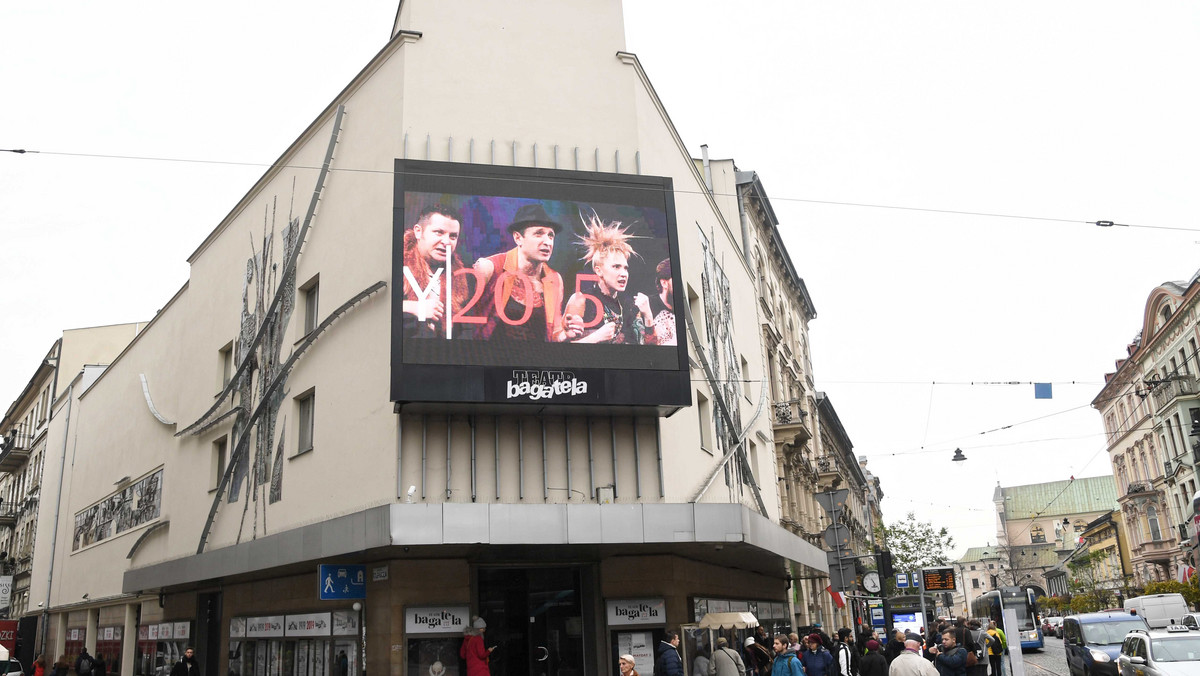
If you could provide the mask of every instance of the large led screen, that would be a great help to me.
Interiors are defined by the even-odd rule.
[[[673,196],[670,178],[407,160],[397,160],[393,233],[392,399],[399,402],[459,402],[676,407],[690,404],[684,317],[674,311],[682,301]]]

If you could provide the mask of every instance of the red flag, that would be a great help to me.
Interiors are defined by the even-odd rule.
[[[827,586],[826,590],[831,596],[836,606],[840,609],[845,607],[846,603],[845,596],[840,592],[836,592],[832,590],[831,586]]]

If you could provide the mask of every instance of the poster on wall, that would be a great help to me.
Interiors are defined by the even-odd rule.
[[[230,637],[235,638],[244,638],[246,635],[246,618],[232,618],[230,624]]]
[[[617,648],[618,655],[628,654],[634,657],[636,670],[640,676],[654,676],[654,668],[655,658],[653,652],[653,638],[650,631],[637,631],[633,632],[617,632]]]
[[[353,636],[358,635],[359,629],[358,612],[353,610],[341,610],[332,612],[332,634],[336,636]]]
[[[397,160],[393,233],[393,277],[404,302],[393,304],[392,357],[392,400],[400,402],[454,402],[515,404],[677,407],[691,404],[683,314],[674,311],[683,301],[672,186],[670,178],[407,160]]]

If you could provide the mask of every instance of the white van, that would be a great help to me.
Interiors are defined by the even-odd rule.
[[[1181,622],[1184,616],[1190,612],[1186,602],[1181,594],[1176,593],[1143,596],[1126,599],[1124,603],[1124,608],[1141,616],[1151,628],[1160,628]]]

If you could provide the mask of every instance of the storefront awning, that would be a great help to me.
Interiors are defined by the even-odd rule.
[[[751,612],[719,612],[717,613],[707,613],[699,623],[699,629],[744,629],[758,626],[759,622]]]

